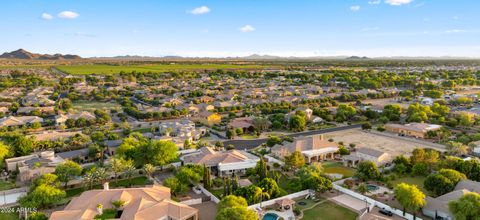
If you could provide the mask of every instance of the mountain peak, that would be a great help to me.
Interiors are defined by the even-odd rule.
[[[11,59],[20,59],[41,60],[53,60],[72,59],[81,59],[81,57],[76,55],[68,55],[56,54],[52,55],[46,54],[40,54],[32,53],[24,49],[20,48],[20,49],[10,52],[6,52],[1,55],[0,54],[0,58]]]

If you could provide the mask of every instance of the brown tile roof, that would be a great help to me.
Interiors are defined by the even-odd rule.
[[[159,219],[165,216],[175,219],[183,219],[198,214],[198,210],[187,205],[175,202],[170,199],[170,189],[159,185],[154,185],[149,187],[139,188],[113,189],[107,190],[92,190],[84,192],[80,196],[75,198],[66,206],[64,210],[55,212],[50,216],[50,220],[77,219],[81,220],[86,219],[93,219],[98,213],[96,208],[97,204],[102,204],[104,209],[113,208],[112,201],[122,200],[125,201],[123,212],[119,219],[124,220],[140,220]]]

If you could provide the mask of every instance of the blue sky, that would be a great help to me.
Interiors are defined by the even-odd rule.
[[[480,57],[480,1],[468,0],[239,0],[213,0],[209,1],[193,0],[1,0],[0,5],[0,51],[9,51],[21,48],[40,53],[72,53],[87,57],[94,56],[137,55],[157,56],[168,55],[197,56],[242,56],[255,53],[288,56],[333,56],[337,55],[382,56],[457,56]]]

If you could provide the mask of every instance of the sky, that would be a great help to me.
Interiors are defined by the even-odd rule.
[[[38,53],[60,53],[77,54],[84,57],[128,55],[157,56],[174,55],[196,57],[211,57],[244,56],[252,54],[287,56],[366,56],[371,57],[394,56],[451,56],[480,58],[480,1],[474,0],[208,0],[26,0],[0,0],[0,52],[15,50],[21,48]]]

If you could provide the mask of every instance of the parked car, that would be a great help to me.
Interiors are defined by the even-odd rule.
[[[391,216],[393,216],[393,213],[390,211],[383,208],[379,210],[380,213],[384,215]]]

